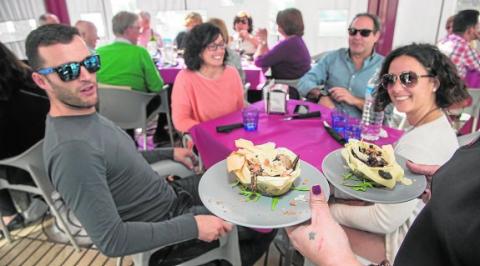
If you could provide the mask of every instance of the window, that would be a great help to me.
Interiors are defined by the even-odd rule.
[[[152,17],[152,22],[154,29],[162,34],[162,38],[167,38],[172,40],[172,43],[178,33],[185,30],[184,21],[187,14],[193,11],[198,13],[202,15],[203,20],[205,21],[207,16],[206,17],[207,12],[204,10],[187,10],[183,11],[159,11],[153,19]]]
[[[348,10],[344,9],[337,9],[335,10],[320,10],[319,15],[318,36],[325,37],[345,37],[348,26]]]
[[[97,29],[98,36],[101,38],[105,37],[106,31],[106,30],[102,15],[100,12],[94,12],[90,13],[84,13],[80,14],[81,21],[82,20],[89,21],[95,24],[95,25]]]
[[[33,18],[28,20],[10,21],[0,22],[0,40],[5,43],[21,41],[25,40],[29,33],[37,27],[36,22]]]

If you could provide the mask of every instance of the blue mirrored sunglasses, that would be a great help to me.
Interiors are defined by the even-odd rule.
[[[66,82],[74,80],[78,78],[81,70],[81,66],[85,67],[89,73],[94,73],[100,69],[101,64],[99,55],[93,55],[86,57],[83,61],[79,62],[71,62],[60,65],[56,67],[43,68],[38,70],[37,72],[42,75],[47,75],[56,72],[62,81]]]

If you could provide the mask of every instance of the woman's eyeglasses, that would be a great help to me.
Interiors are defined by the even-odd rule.
[[[396,82],[398,78],[403,88],[411,88],[415,86],[418,82],[419,77],[420,78],[427,77],[434,77],[434,75],[430,74],[423,75],[419,75],[412,71],[401,72],[397,77],[397,75],[388,73],[383,75],[381,80],[381,84],[386,90],[387,88],[388,90],[389,86],[393,86]]]
[[[225,43],[217,44],[214,43],[207,45],[206,48],[208,51],[216,51],[218,49],[225,49],[226,45]]]
[[[366,29],[362,29],[348,28],[348,32],[350,36],[355,36],[358,32],[363,37],[368,37],[373,31],[374,30]]]
[[[47,75],[56,72],[61,80],[65,82],[74,80],[78,78],[81,70],[81,66],[85,67],[89,73],[94,73],[99,70],[101,65],[99,55],[93,55],[86,57],[83,61],[79,62],[72,62],[66,63],[56,67],[43,68],[38,70],[37,72],[42,75]]]

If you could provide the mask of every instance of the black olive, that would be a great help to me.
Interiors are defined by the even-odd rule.
[[[379,169],[378,174],[385,179],[389,180],[392,179],[392,175],[388,172],[381,170],[380,171]]]

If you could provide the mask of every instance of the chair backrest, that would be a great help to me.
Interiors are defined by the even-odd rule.
[[[26,151],[21,154],[17,156],[0,161],[0,165],[7,165],[19,168],[24,170],[30,173],[37,187],[32,187],[25,192],[28,192],[42,195],[42,191],[47,195],[51,195],[55,190],[45,170],[43,158],[43,140],[41,140]]]
[[[478,131],[465,135],[460,136],[457,138],[460,146],[463,146],[469,144],[476,139],[480,137],[480,131]]]
[[[146,107],[149,102],[156,94],[154,93],[147,93],[130,90],[103,87],[98,90],[99,96],[99,113],[112,121],[120,127],[124,129],[141,128],[145,129],[147,120]]]
[[[274,83],[277,84],[284,84],[294,88],[297,89],[300,79],[274,79]]]
[[[55,199],[59,197],[45,169],[43,157],[43,140],[41,140],[26,151],[17,156],[6,159],[0,161],[0,165],[10,166],[19,168],[29,172],[36,186],[11,184],[6,181],[7,180],[1,179],[0,188],[18,190],[33,193],[42,196],[59,223],[61,227],[65,232],[69,240],[77,251],[80,251],[78,244],[74,238],[70,228],[63,218],[58,208],[55,204]]]
[[[122,89],[125,90],[131,90],[131,87],[128,86],[114,85],[102,83],[98,83],[98,87],[99,89],[106,88]]]

